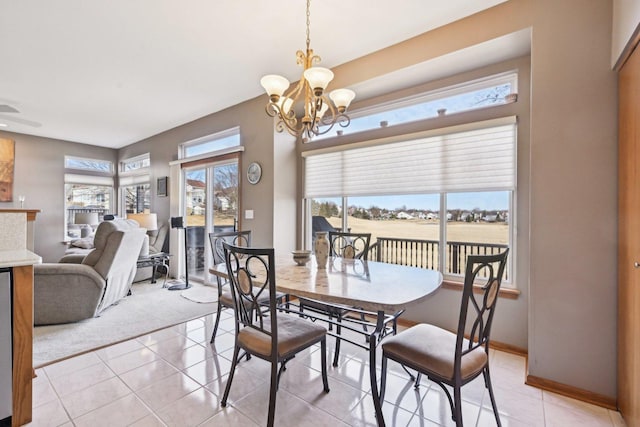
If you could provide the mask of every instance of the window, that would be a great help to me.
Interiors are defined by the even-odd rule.
[[[146,154],[123,160],[120,166],[120,174],[119,179],[120,187],[121,213],[123,217],[130,213],[140,213],[151,209],[151,197],[150,156],[147,152]]]
[[[324,216],[331,225],[357,232],[371,232],[374,245],[369,257],[382,261],[438,269],[449,279],[460,280],[464,274],[466,256],[470,254],[498,253],[512,245],[513,198],[515,190],[516,130],[515,117],[509,117],[445,129],[430,131],[418,136],[412,135],[393,143],[371,144],[349,149],[337,148],[333,151],[305,152],[305,195],[311,216]],[[511,282],[508,268],[505,285]],[[308,227],[310,235],[314,228]]]
[[[113,212],[112,200],[113,194],[113,162],[106,160],[82,158],[70,156],[65,156],[65,223],[64,228],[65,240],[83,237],[93,232],[99,221],[102,221],[104,214]]]
[[[228,148],[240,146],[240,137],[239,128],[233,128],[217,134],[211,135],[192,141],[182,144],[182,149],[181,158],[189,158],[211,153]]]
[[[342,134],[348,134],[430,118],[508,103],[508,94],[517,93],[517,73],[507,73],[436,90],[406,99],[394,101],[393,103],[350,113],[351,122],[347,128],[336,126],[332,131],[320,136],[314,137],[314,141],[335,136],[338,131]]]
[[[113,175],[113,163],[110,161],[75,157],[69,156],[65,156],[65,169],[79,170],[91,172],[94,172]]]

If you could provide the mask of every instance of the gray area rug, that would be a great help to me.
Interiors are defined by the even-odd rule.
[[[66,358],[120,342],[215,312],[217,305],[216,300],[205,303],[194,302],[181,296],[181,291],[169,291],[163,288],[159,280],[155,285],[145,282],[133,284],[132,294],[106,310],[98,317],[71,324],[34,327],[33,364],[35,368],[41,367]],[[218,294],[215,288],[193,283],[194,294]]]

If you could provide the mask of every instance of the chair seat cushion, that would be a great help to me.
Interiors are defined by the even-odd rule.
[[[294,354],[303,349],[320,341],[326,334],[326,329],[322,326],[300,318],[289,315],[277,314],[278,330],[278,357],[285,357]],[[271,354],[271,336],[257,329],[250,327],[245,327],[238,334],[238,345],[252,353],[257,354],[267,357]],[[265,317],[265,329],[270,330],[270,319]]]
[[[439,378],[447,380],[453,380],[454,374],[454,361],[456,338],[456,334],[435,326],[427,324],[418,324],[385,340],[382,345],[383,353],[388,357],[402,364],[413,366],[428,375],[432,374]],[[461,358],[461,374],[463,379],[474,377],[484,368],[488,360],[483,347],[478,347]],[[468,340],[463,341],[463,350],[468,348]]]

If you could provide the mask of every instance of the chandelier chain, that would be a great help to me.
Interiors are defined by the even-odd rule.
[[[307,0],[306,15],[306,47],[307,51],[309,50],[310,46],[310,0]]]

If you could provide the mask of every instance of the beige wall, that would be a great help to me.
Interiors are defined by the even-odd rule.
[[[115,163],[117,154],[116,150],[52,139],[0,131],[0,138],[7,138],[15,140],[14,196],[25,195],[25,208],[43,210],[37,216],[35,227],[35,245],[34,252],[41,256],[44,262],[56,262],[63,256],[66,246],[62,244],[64,237],[64,212],[65,208],[64,191],[64,155],[108,160]],[[13,203],[0,203],[0,208],[13,208],[18,207],[17,201]]]

